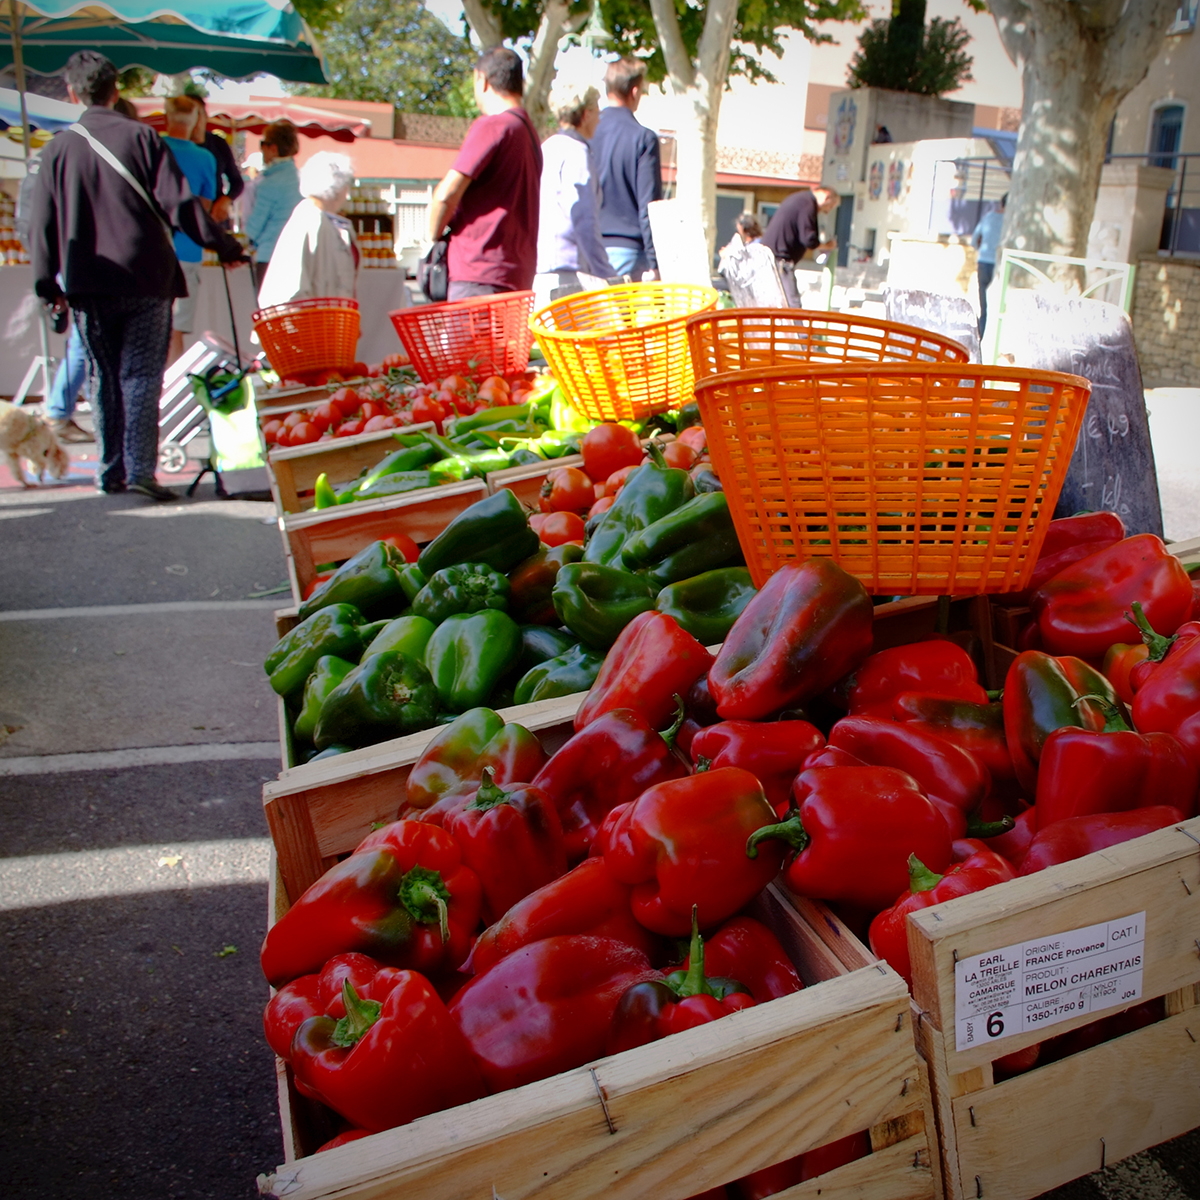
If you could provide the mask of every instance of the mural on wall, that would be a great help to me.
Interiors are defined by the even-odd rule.
[[[846,154],[853,143],[857,119],[857,102],[848,95],[843,97],[838,104],[834,120],[833,139],[834,152],[839,155]]]
[[[884,169],[882,161],[876,161],[871,164],[869,172],[869,181],[868,190],[869,198],[874,201],[881,198],[883,186]]]
[[[905,189],[905,185],[908,178],[906,171],[906,163],[902,160],[897,160],[889,163],[887,191],[888,197],[892,201],[900,199]]]

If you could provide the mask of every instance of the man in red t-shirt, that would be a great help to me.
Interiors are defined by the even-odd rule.
[[[437,240],[449,224],[448,268],[450,301],[531,288],[535,272],[542,161],[539,138],[522,104],[523,76],[521,60],[510,48],[496,47],[479,57],[474,73],[475,99],[482,114],[472,124],[451,169],[435,189],[430,210],[429,231],[431,240]]]

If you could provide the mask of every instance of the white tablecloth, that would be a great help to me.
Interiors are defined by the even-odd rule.
[[[0,266],[0,330],[2,334],[2,351],[0,355],[0,397],[10,398],[16,393],[32,359],[40,353],[39,314],[42,306],[33,293],[32,270],[30,266]],[[61,359],[65,351],[65,337],[49,331],[49,352],[55,359]],[[39,372],[30,395],[42,396],[42,379]]]

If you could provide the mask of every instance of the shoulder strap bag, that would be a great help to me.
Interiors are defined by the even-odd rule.
[[[172,232],[161,212],[142,185],[118,157],[78,122],[68,127],[68,131],[75,133],[82,137],[96,154],[122,177],[145,203],[167,236],[172,241]]]

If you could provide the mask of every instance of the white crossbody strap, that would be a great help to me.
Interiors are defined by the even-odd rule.
[[[97,155],[107,163],[129,184],[150,209],[163,227],[167,227],[157,207],[141,184],[121,161],[78,122],[68,127],[70,131],[82,136]]]

